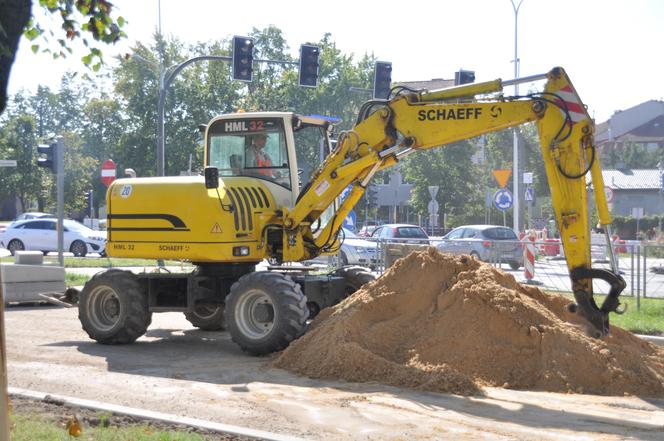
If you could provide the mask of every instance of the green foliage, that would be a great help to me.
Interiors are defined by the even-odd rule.
[[[114,43],[127,36],[122,30],[126,22],[123,17],[113,17],[113,4],[105,0],[39,0],[39,5],[50,13],[50,15],[59,17],[62,22],[60,34],[56,34],[54,30],[47,32],[40,22],[33,16],[22,33],[32,43],[31,48],[34,53],[40,51],[51,54],[55,58],[65,57],[74,53],[69,44],[80,39],[89,52],[82,57],[82,62],[96,72],[100,69],[103,62],[103,53],[94,42],[98,42],[107,44]]]
[[[42,183],[50,179],[46,172],[36,166],[36,147],[38,140],[35,121],[31,116],[25,114],[9,118],[7,122],[0,130],[0,158],[17,160],[17,167],[0,167],[0,199],[17,197],[21,206],[24,210],[29,208],[31,198],[42,198]]]
[[[608,148],[602,151],[602,163],[604,168],[627,169],[636,169],[653,168],[656,164],[662,160],[662,154],[661,149],[652,149],[642,145],[627,141],[624,145]]]
[[[613,220],[612,225],[614,233],[619,235],[623,239],[637,239],[637,219],[630,216],[613,216]],[[638,220],[638,230],[648,238],[648,232],[652,232],[659,229],[660,224],[664,228],[664,216],[658,216],[646,216]]]
[[[414,185],[414,190],[410,200],[415,211],[425,217],[428,212],[428,204],[430,197],[428,186],[433,185],[440,186],[436,198],[440,206],[440,214],[446,214],[450,224],[457,225],[467,223],[474,223],[482,218],[483,189],[480,181],[471,177],[480,175],[479,169],[470,159],[478,148],[469,141],[464,141],[449,145],[439,149],[431,149],[408,157],[403,166],[403,172],[408,181]]]

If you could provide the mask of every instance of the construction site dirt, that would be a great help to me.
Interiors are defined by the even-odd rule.
[[[442,257],[431,250],[402,261],[396,270],[419,277],[398,279],[391,270],[365,290],[332,310],[324,312],[307,333],[283,353],[261,358],[243,354],[226,333],[195,330],[180,313],[154,314],[148,333],[133,344],[112,346],[98,344],[88,338],[78,322],[77,310],[48,306],[8,307],[5,312],[9,387],[92,400],[228,424],[307,439],[324,440],[487,439],[565,440],[572,439],[664,439],[664,406],[662,378],[662,350],[619,330],[600,344],[584,338],[579,326],[563,314],[550,312],[563,302],[541,298],[533,288],[520,289],[511,277],[470,259]],[[440,292],[457,292],[465,282],[465,290],[478,292],[478,277],[490,278],[495,299],[475,303],[459,294],[456,298],[439,296]],[[409,288],[420,293],[420,304],[403,295]],[[457,342],[441,344],[443,336],[431,332],[445,333]],[[450,325],[467,327],[454,331],[438,320],[446,318]],[[410,306],[394,302],[400,295]],[[509,319],[492,316],[501,310]],[[477,317],[460,316],[472,310]],[[440,272],[441,263],[452,270]],[[547,307],[537,314],[538,303]]]

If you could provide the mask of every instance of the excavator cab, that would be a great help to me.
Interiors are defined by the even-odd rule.
[[[289,202],[283,205],[289,208],[293,207],[304,182],[308,181],[313,171],[330,150],[330,132],[333,121],[328,118],[303,116],[291,113],[269,112],[259,113],[239,113],[224,115],[211,121],[206,129],[206,144],[205,167],[216,167],[220,178],[246,177],[261,179],[280,200]]]

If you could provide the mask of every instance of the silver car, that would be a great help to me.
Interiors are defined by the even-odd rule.
[[[517,236],[511,228],[492,225],[467,225],[458,227],[445,236],[436,246],[439,251],[455,254],[469,254],[485,262],[507,263],[512,269],[516,270],[523,266],[523,249]]]
[[[343,229],[344,238],[340,252],[340,258],[343,265],[359,265],[368,266],[373,268],[376,265],[378,256],[378,244],[373,241],[369,241],[361,237],[346,229]]]
[[[377,242],[367,240],[359,236],[347,229],[343,228],[339,238],[343,240],[338,254],[341,265],[357,265],[366,266],[372,268],[376,266],[379,255]],[[302,262],[306,265],[317,264],[322,264],[326,265],[330,263],[328,256],[320,256],[316,258]]]

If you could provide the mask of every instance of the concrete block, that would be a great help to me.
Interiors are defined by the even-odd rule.
[[[39,265],[43,264],[43,253],[40,251],[15,251],[15,264],[34,265]]]
[[[53,281],[65,280],[65,271],[64,267],[47,265],[32,265],[4,264],[0,265],[1,274],[0,279],[2,283],[30,282]]]
[[[2,286],[5,302],[30,302],[45,301],[39,294],[60,293],[64,293],[66,288],[64,280],[60,282],[54,281],[50,282],[35,282],[13,283],[3,283]]]
[[[0,264],[0,284],[2,288],[5,303],[12,302],[21,302],[44,301],[40,294],[57,292],[61,293],[65,291],[66,287],[65,282],[65,271],[64,267],[40,265],[22,265]]]

